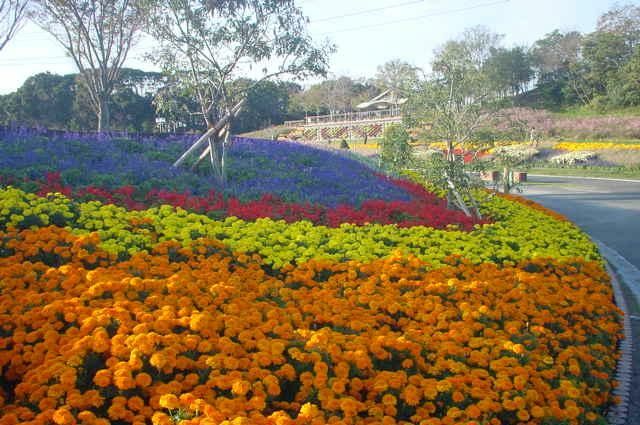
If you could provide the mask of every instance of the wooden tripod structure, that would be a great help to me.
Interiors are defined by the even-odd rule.
[[[192,168],[194,168],[204,159],[209,156],[213,170],[220,184],[224,186],[224,171],[226,151],[225,147],[228,143],[230,132],[231,121],[237,116],[245,102],[245,98],[239,102],[219,120],[216,124],[212,126],[177,159],[172,166],[176,168],[183,164],[189,156],[193,154],[206,145],[206,147],[200,154]]]

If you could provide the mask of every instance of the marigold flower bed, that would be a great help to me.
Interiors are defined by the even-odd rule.
[[[9,230],[0,234],[0,370],[2,374],[1,424],[36,423],[274,424],[373,423],[438,424],[599,423],[608,404],[620,327],[607,276],[599,263],[577,259],[562,261],[541,258],[504,266],[488,263],[473,265],[457,257],[447,258],[449,264],[434,270],[416,257],[397,255],[371,262],[315,260],[274,270],[257,255],[232,254],[217,241],[196,240],[189,248],[172,241],[158,244],[151,253],[140,253],[123,262],[99,248],[98,234],[76,236],[61,228],[52,226],[31,230]]]
[[[31,424],[281,425],[324,424],[519,424],[552,425],[601,424],[614,398],[611,392],[620,334],[620,312],[613,304],[611,288],[595,244],[567,219],[519,197],[478,193],[485,221],[475,222],[446,210],[442,199],[417,184],[387,177],[349,158],[296,145],[237,138],[230,150],[230,185],[216,192],[207,173],[170,169],[171,160],[188,145],[190,136],[164,139],[46,133],[0,128],[0,425]]]
[[[578,151],[601,150],[640,150],[640,143],[628,143],[606,142],[559,142],[554,145],[554,149],[568,151]]]
[[[254,221],[246,221],[231,217],[219,220],[166,205],[141,211],[130,211],[114,205],[104,205],[97,202],[76,202],[60,195],[41,197],[12,188],[0,189],[0,227],[33,228],[53,224],[72,228],[75,233],[81,234],[97,231],[102,239],[101,247],[123,258],[142,250],[149,250],[160,241],[176,241],[188,246],[194,239],[204,237],[220,240],[236,252],[256,253],[276,269],[292,263],[301,264],[312,259],[350,260],[369,261],[387,256],[397,250],[415,255],[433,267],[441,266],[445,258],[452,254],[459,254],[474,263],[491,262],[497,263],[512,262],[538,257],[551,257],[559,259],[578,257],[588,260],[596,260],[600,258],[595,246],[584,233],[568,221],[560,221],[548,215],[544,209],[538,211],[500,197],[494,197],[485,203],[484,212],[497,220],[496,224],[484,225],[472,232],[441,230],[421,226],[402,228],[392,225],[359,225],[344,224],[336,228],[314,225],[307,221],[288,223],[265,218]]]

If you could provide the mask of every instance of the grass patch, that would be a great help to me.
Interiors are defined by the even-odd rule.
[[[528,170],[528,174],[542,174],[558,176],[592,177],[611,178],[637,179],[640,180],[640,168],[607,167],[596,167],[574,168],[566,167],[562,168],[558,167],[536,167]]]
[[[640,115],[640,106],[630,107],[624,108],[608,109],[604,111],[587,106],[580,106],[578,107],[570,107],[561,111],[553,112],[553,116],[559,118],[565,118],[596,117],[600,117],[604,115],[615,116],[636,116]]]

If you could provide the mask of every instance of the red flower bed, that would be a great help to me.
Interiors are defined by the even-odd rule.
[[[222,217],[233,216],[246,220],[265,218],[281,219],[290,222],[308,220],[316,224],[337,227],[344,223],[363,225],[368,223],[395,224],[400,227],[425,226],[437,228],[445,228],[450,225],[455,225],[464,230],[472,230],[474,225],[489,222],[471,219],[460,212],[448,210],[445,201],[416,183],[397,179],[389,179],[392,183],[404,189],[411,197],[411,201],[386,201],[373,199],[365,201],[358,207],[347,205],[340,205],[330,208],[315,204],[286,202],[273,194],[266,194],[257,200],[244,202],[236,198],[226,198],[221,194],[212,190],[206,197],[155,189],[145,193],[132,186],[124,186],[114,190],[91,186],[80,188],[73,188],[62,183],[59,173],[47,173],[45,181],[38,181],[38,195],[44,195],[51,192],[59,192],[69,197],[85,200],[97,200],[104,203],[120,205],[132,210],[141,210],[152,206],[166,204],[200,213]]]

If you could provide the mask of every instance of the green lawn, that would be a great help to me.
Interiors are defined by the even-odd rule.
[[[617,116],[636,116],[640,115],[640,106],[615,109],[608,109],[604,111],[596,109],[592,107],[584,106],[579,107],[571,107],[561,111],[553,112],[553,116],[561,118],[582,117],[599,117],[604,115]]]
[[[541,174],[563,176],[595,177],[610,178],[635,179],[640,180],[640,168],[608,167],[590,167],[580,168],[576,167],[572,168],[567,167],[563,168],[557,167],[551,168],[536,167],[528,170],[528,174]]]

